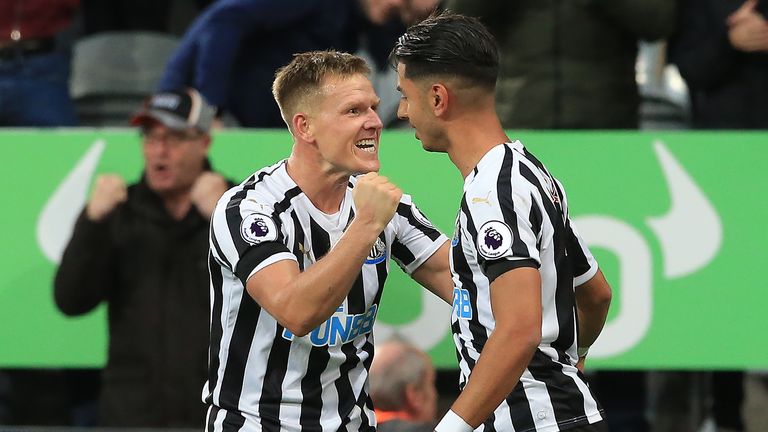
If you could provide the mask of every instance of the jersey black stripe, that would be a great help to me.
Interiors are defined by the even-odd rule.
[[[368,264],[364,264],[361,270],[351,288],[347,297],[348,313],[357,314],[365,313],[366,309],[365,292],[365,287],[363,279],[363,272]],[[378,236],[386,246],[386,239],[383,232]]]
[[[297,259],[298,264],[300,271],[304,271],[304,261],[306,248],[305,241],[305,237],[304,232],[298,219],[296,211],[295,210],[291,212],[291,218],[293,222],[294,236],[294,241],[293,252]]]
[[[262,171],[257,175],[253,175],[243,183],[242,189],[232,195],[226,207],[226,218],[232,240],[240,257],[250,245],[242,237],[240,233],[240,227],[242,220],[240,213],[240,204],[250,190],[254,190],[257,184],[263,181],[264,178],[273,174],[282,164],[269,171]],[[278,228],[278,235],[281,233]]]
[[[570,220],[567,220],[566,231],[567,251],[572,263],[574,276],[578,277],[586,273],[590,270],[590,264],[588,259],[584,253],[578,240],[571,226]]]
[[[477,307],[478,303],[477,299],[478,291],[472,277],[472,271],[460,247],[455,249],[454,254],[454,263],[456,267],[456,272],[460,275],[459,278],[462,283],[462,288],[467,290],[470,298],[470,303],[473,307],[472,316],[468,323],[470,331],[473,336],[471,342],[477,352],[481,352],[487,340],[487,334],[484,327],[479,321]],[[477,234],[475,229],[473,220],[468,208],[465,196],[462,196],[461,209],[465,214],[467,221],[467,228],[470,232],[472,238],[476,238]]]
[[[268,357],[265,376],[262,386],[262,392],[259,401],[259,413],[263,430],[267,432],[280,432],[280,427],[279,415],[280,413],[280,405],[282,397],[282,384],[287,371],[290,348],[290,342],[282,337],[284,327],[277,324],[272,346]]]
[[[463,265],[466,266],[465,270],[468,276],[470,302],[473,306],[473,311],[472,318],[469,322],[469,329],[473,336],[472,343],[478,353],[482,351],[488,337],[485,327],[479,321],[477,306],[478,304],[478,291],[477,286],[474,282],[472,276],[472,270],[462,253]],[[465,213],[467,220],[467,227],[471,236],[470,240],[477,238],[477,234],[473,217],[470,212],[466,200],[466,196],[462,196],[461,207]]]
[[[531,411],[530,403],[525,393],[522,381],[518,381],[513,391],[507,396],[506,401],[509,408],[510,417],[515,431],[536,431],[534,420]]]
[[[220,319],[222,310],[223,296],[222,292],[223,284],[223,278],[221,268],[218,262],[214,259],[213,254],[209,252],[209,271],[211,279],[211,284],[213,292],[212,297],[212,317],[210,327],[209,366],[208,376],[209,382],[209,392],[204,401],[209,404],[212,403],[213,395],[214,390],[218,381],[219,355],[223,331]]]
[[[343,345],[341,349],[346,358],[340,367],[340,379],[335,380],[335,385],[338,396],[338,414],[345,425],[349,420],[349,415],[355,405],[357,399],[354,395],[354,392],[349,379],[349,373],[356,366],[359,361],[357,354],[357,350],[352,341]]]
[[[386,279],[388,275],[387,264],[386,260],[384,260],[376,265],[376,269],[378,282],[378,288],[373,304],[378,305],[384,288]],[[379,235],[382,240],[386,245],[386,235],[384,231]],[[393,240],[393,243],[397,240]],[[371,356],[374,354],[371,352]]]
[[[245,369],[253,337],[259,318],[261,308],[249,295],[244,288],[240,300],[240,304],[231,340],[228,349],[229,353],[222,382],[219,400],[219,406],[230,412],[237,412],[245,374]]]
[[[310,229],[312,248],[312,252],[316,262],[320,260],[323,256],[327,254],[330,249],[330,237],[328,233],[314,221],[314,219],[310,217],[309,219],[310,223]]]
[[[411,210],[411,206],[403,203],[399,203],[397,209],[397,213],[401,216],[408,220],[409,224],[416,228],[433,241],[440,237],[440,233],[435,229],[427,226],[418,221],[413,214]]]
[[[537,238],[537,246],[540,250],[540,235],[542,227],[543,220],[542,216],[541,211],[536,203],[535,197],[532,193],[530,199],[532,204],[528,219],[531,224],[531,228],[535,237]]]
[[[537,349],[529,365],[529,370],[532,376],[536,379],[545,382],[553,409],[555,418],[558,423],[568,423],[572,419],[586,416],[584,409],[584,397],[572,378],[563,373],[561,364],[555,362],[549,357],[541,351]]]
[[[239,412],[228,410],[223,421],[222,426],[222,432],[238,432],[243,426],[245,422],[245,417],[240,414]]]
[[[495,419],[495,413],[491,413],[489,417],[485,420],[483,424],[484,426],[483,432],[495,432],[496,430],[494,425]]]
[[[215,432],[215,421],[218,415],[220,409],[216,405],[211,405],[208,410],[208,419],[206,427],[206,432]]]
[[[278,253],[283,252],[289,252],[284,243],[276,241],[271,241],[258,244],[245,251],[239,261],[235,270],[235,274],[242,282],[243,286],[247,286],[247,280],[253,270],[264,261]]]
[[[279,202],[274,205],[272,217],[276,223],[280,224],[280,215],[288,209],[291,205],[291,200],[303,192],[301,190],[298,186],[296,186],[285,192],[283,199]]]
[[[312,346],[307,363],[307,374],[302,378],[301,385],[301,390],[303,398],[303,402],[301,406],[300,423],[303,430],[310,431],[321,431],[321,425],[320,421],[323,402],[322,397],[321,374],[326,369],[330,357],[326,347],[313,347]]]
[[[527,180],[537,187],[542,198],[549,220],[553,227],[553,242],[557,280],[555,294],[556,314],[558,322],[558,337],[550,345],[560,352],[564,352],[574,344],[575,324],[575,296],[573,290],[573,273],[569,258],[566,253],[565,232],[562,215],[549,200],[542,186],[535,175],[526,165],[520,163],[520,174]]]
[[[505,154],[497,180],[497,186],[498,200],[505,223],[511,228],[513,235],[512,250],[515,257],[522,257],[529,258],[531,255],[524,241],[520,238],[516,212],[513,200],[511,179],[514,162],[513,151],[508,146],[504,146]]]
[[[391,249],[392,255],[400,266],[404,268],[410,264],[415,260],[415,256],[413,254],[406,246],[395,239],[392,244]]]

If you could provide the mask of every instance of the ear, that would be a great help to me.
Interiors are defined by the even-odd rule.
[[[422,395],[418,387],[414,384],[410,383],[411,384],[406,384],[404,394],[404,403],[403,405],[406,411],[412,416],[414,416],[418,414],[423,403],[422,399],[423,399]]]
[[[436,83],[431,86],[429,94],[429,99],[430,107],[436,117],[442,117],[447,113],[450,101],[448,89],[441,83]]]
[[[212,140],[210,134],[205,134],[203,137],[202,146],[204,151],[207,153],[210,149],[211,144]]]
[[[304,141],[313,142],[314,140],[313,134],[311,130],[310,120],[308,116],[304,113],[296,113],[292,118],[291,122],[294,135]]]

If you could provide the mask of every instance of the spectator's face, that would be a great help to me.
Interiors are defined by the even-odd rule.
[[[165,195],[188,192],[194,182],[202,171],[210,142],[209,136],[192,129],[185,131],[178,131],[170,129],[159,123],[154,122],[148,125],[143,131],[143,149],[146,177],[150,189],[161,195]]]
[[[429,106],[430,89],[426,88],[424,83],[419,83],[405,77],[406,66],[400,62],[397,67],[398,77],[398,89],[401,93],[401,97],[398,108],[397,114],[400,119],[407,120],[415,130],[415,137],[422,142],[423,148],[428,151],[446,151],[439,146],[439,141],[440,132],[437,128],[436,119]]]
[[[310,129],[319,152],[324,173],[348,175],[378,171],[380,166],[378,156],[380,135],[383,125],[376,111],[379,100],[368,78],[362,75],[354,75],[346,78],[330,77],[324,79],[320,96],[316,98],[309,116]]]

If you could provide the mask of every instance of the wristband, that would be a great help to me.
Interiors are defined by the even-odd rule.
[[[578,358],[582,358],[587,356],[590,347],[579,347],[578,346],[577,351]]]
[[[437,425],[434,429],[434,431],[439,432],[471,432],[475,429],[468,424],[459,416],[451,410],[449,410]]]

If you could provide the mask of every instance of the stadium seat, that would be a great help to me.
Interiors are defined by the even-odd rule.
[[[81,126],[103,127],[108,126],[127,126],[129,116],[139,108],[144,98],[153,92],[168,59],[178,44],[178,38],[167,34],[139,31],[133,32],[112,32],[100,33],[77,40],[74,47],[70,85],[70,91],[75,104]]]

